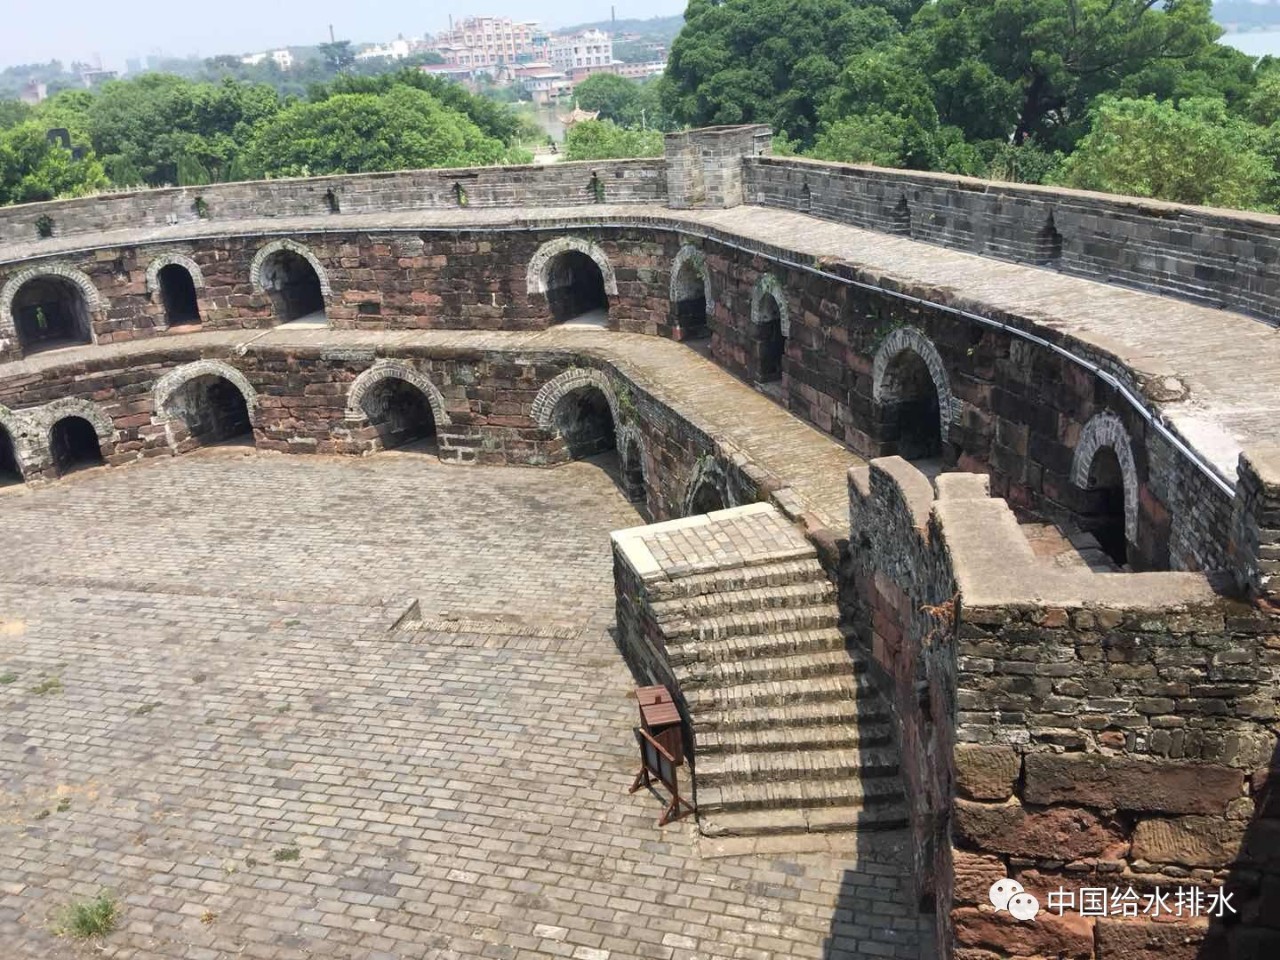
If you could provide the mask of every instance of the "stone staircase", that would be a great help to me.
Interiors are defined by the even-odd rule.
[[[701,831],[708,836],[750,836],[902,827],[907,817],[887,707],[864,674],[863,666],[839,630],[835,589],[812,554],[688,574],[649,585],[650,611],[664,637],[668,657],[695,731],[694,776]]]

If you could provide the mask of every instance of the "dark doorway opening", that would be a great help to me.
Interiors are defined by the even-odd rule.
[[[390,449],[408,444],[420,444],[426,449],[436,437],[436,425],[433,412],[428,396],[419,388],[406,380],[390,376],[371,388],[362,399],[361,407],[371,425],[377,430],[379,443],[382,449]]]
[[[183,266],[176,264],[170,264],[163,267],[158,274],[161,298],[167,325],[172,326],[198,324],[200,320],[198,301],[195,285],[190,272]]]
[[[759,370],[759,381],[766,383],[781,380],[783,363],[786,347],[786,339],[782,334],[781,316],[778,301],[771,295],[766,294],[761,297],[759,305],[758,342]]]
[[[559,254],[549,264],[547,279],[547,298],[553,321],[559,323],[572,320],[607,319],[609,305],[603,274],[598,264],[589,256],[577,250],[570,250]]]
[[[57,276],[41,276],[29,280],[17,291],[12,304],[12,312],[19,342],[24,353],[92,342],[90,311],[83,292],[76,284],[65,278]]]
[[[881,406],[880,433],[884,455],[895,454],[909,460],[935,459],[941,457],[943,450],[941,427],[942,422],[938,391],[927,364],[920,355],[911,350],[904,350],[891,361],[885,376],[884,399]]]
[[[50,444],[54,465],[59,474],[65,474],[78,469],[99,465],[104,462],[97,433],[92,423],[86,419],[76,416],[68,416],[60,420],[53,426],[50,437]]]
[[[616,436],[612,410],[603,391],[593,387],[585,387],[568,394],[559,401],[552,415],[557,429],[564,440],[571,458],[581,459],[616,450]]]
[[[191,379],[178,390],[170,401],[170,411],[185,421],[189,435],[205,445],[234,441],[253,440],[253,430],[247,402],[239,388],[226,378],[214,374]]]
[[[1085,493],[1085,502],[1079,524],[1082,530],[1093,535],[1105,553],[1121,568],[1128,563],[1128,546],[1125,527],[1125,496],[1123,472],[1116,454],[1111,447],[1100,447],[1096,452],[1090,467],[1089,486]]]
[[[691,499],[690,514],[695,515],[708,513],[726,509],[726,502],[724,496],[719,488],[711,478],[704,478],[699,483]]]
[[[270,255],[263,264],[261,270],[261,280],[272,301],[274,311],[280,322],[292,322],[302,320],[324,320],[324,298],[319,278],[315,270],[306,258],[291,250],[279,250]]]
[[[686,338],[705,336],[708,332],[708,321],[706,291],[704,280],[692,260],[687,260],[679,267],[675,280],[675,323],[684,333]]]
[[[4,428],[0,426],[0,486],[4,486],[23,482],[23,477],[17,456],[14,442],[10,433]]]

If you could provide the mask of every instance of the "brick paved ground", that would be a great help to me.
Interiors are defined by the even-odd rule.
[[[900,837],[877,835],[840,857],[827,854],[715,857],[687,823],[656,829],[657,801],[624,792],[632,774],[630,679],[605,630],[613,618],[608,530],[636,523],[634,512],[597,468],[579,463],[549,471],[456,468],[404,453],[358,461],[250,455],[226,448],[109,471],[92,471],[38,490],[12,489],[0,501],[0,957],[100,956],[49,933],[51,918],[64,903],[110,887],[124,904],[122,924],[104,943],[105,956],[147,958],[547,957],[614,958],[915,957],[917,936],[903,888]],[[422,623],[389,630],[411,597],[420,599]]]

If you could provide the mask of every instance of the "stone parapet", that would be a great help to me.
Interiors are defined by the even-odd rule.
[[[1095,573],[1080,564],[1037,554],[1006,503],[988,496],[982,478],[937,477],[936,497],[927,481],[901,460],[889,458],[852,471],[850,592],[857,633],[896,683],[896,709],[921,868],[933,865],[943,947],[958,957],[1071,955],[1094,960],[1128,957],[1133,942],[1150,942],[1141,917],[1051,916],[1033,927],[991,910],[986,890],[1000,878],[1015,878],[1045,906],[1049,892],[1084,888],[1229,890],[1239,914],[1211,922],[1188,915],[1165,918],[1188,959],[1262,955],[1280,948],[1265,899],[1280,879],[1280,827],[1269,786],[1276,776],[1280,620],[1267,607],[1226,596],[1204,575],[1177,573]],[[946,850],[929,848],[930,827],[949,840]]]

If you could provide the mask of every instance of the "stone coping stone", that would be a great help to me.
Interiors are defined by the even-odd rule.
[[[613,532],[611,538],[617,552],[640,578],[647,582],[676,579],[695,574],[816,556],[815,548],[794,525],[769,503],[756,503]]]

